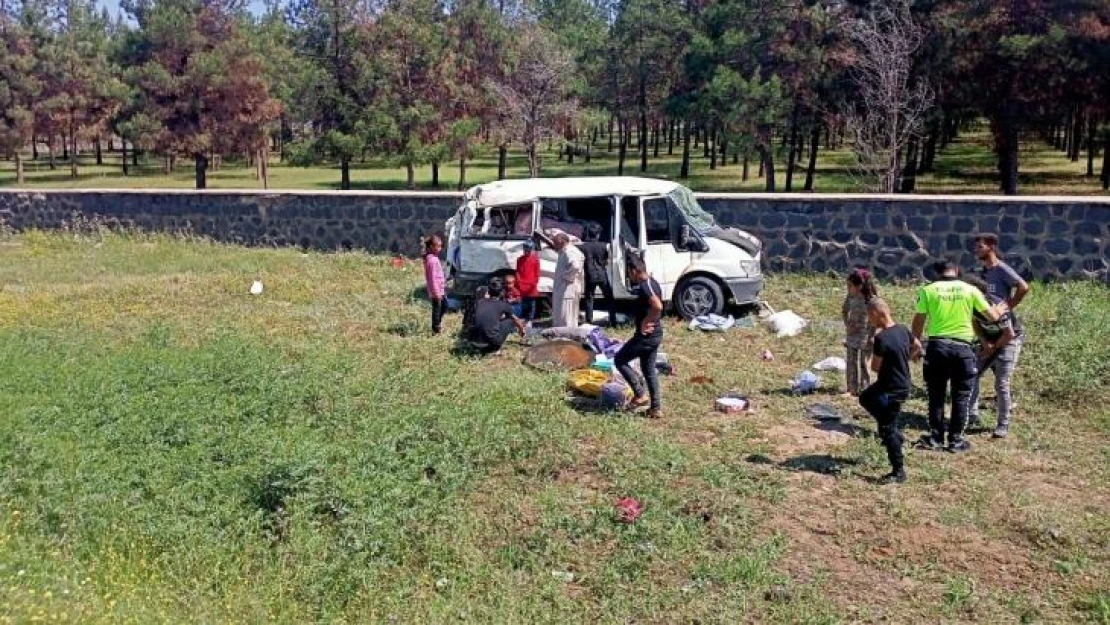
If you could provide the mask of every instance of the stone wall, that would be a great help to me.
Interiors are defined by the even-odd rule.
[[[747,229],[765,241],[767,271],[842,271],[856,264],[869,265],[883,278],[918,278],[929,262],[941,256],[952,257],[968,268],[975,264],[969,249],[972,232],[998,232],[1005,257],[1024,275],[1041,279],[1086,278],[1110,283],[1110,198],[1086,198],[778,195],[738,194],[701,194],[698,200],[723,223]],[[224,241],[249,245],[299,246],[326,250],[360,248],[376,251],[417,255],[421,236],[440,231],[459,203],[458,193],[181,191],[17,191],[0,191],[0,219],[13,229],[58,228],[82,219],[92,219],[114,227],[193,233]]]

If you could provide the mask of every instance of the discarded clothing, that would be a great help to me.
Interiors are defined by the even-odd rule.
[[[731,315],[727,317],[728,318],[713,314],[709,315],[699,316],[694,318],[690,321],[689,328],[691,330],[699,329],[705,331],[725,331],[732,328],[737,322]]]

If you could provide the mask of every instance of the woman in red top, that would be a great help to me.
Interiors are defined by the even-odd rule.
[[[539,259],[535,252],[535,247],[533,241],[526,241],[524,245],[524,254],[517,260],[516,269],[516,280],[522,301],[522,318],[529,324],[534,320],[536,312],[536,303],[539,298],[538,283],[540,275],[540,266]]]

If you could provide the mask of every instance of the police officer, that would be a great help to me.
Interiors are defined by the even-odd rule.
[[[912,323],[912,334],[920,341],[924,332],[928,339],[923,370],[928,396],[930,433],[921,441],[924,446],[936,450],[944,448],[947,431],[947,450],[956,453],[968,451],[971,447],[965,436],[972,385],[978,373],[977,358],[972,346],[974,340],[973,315],[978,311],[991,321],[996,321],[1006,307],[1004,302],[992,308],[979,290],[960,280],[958,267],[950,261],[943,261],[933,265],[938,279],[918,290],[915,316]],[[946,397],[950,384],[952,399],[950,420],[946,425],[944,417]]]

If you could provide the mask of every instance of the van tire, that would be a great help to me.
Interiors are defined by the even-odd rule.
[[[674,294],[673,301],[674,310],[685,319],[691,319],[698,316],[713,314],[721,315],[725,310],[726,302],[723,292],[719,284],[710,278],[698,276],[681,281]]]

